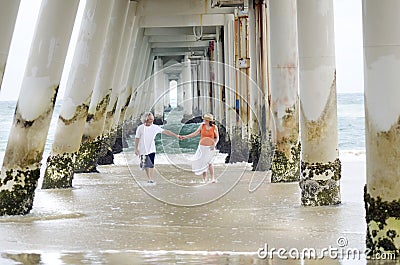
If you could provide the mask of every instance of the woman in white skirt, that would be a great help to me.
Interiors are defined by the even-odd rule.
[[[210,181],[213,183],[217,183],[214,174],[214,167],[212,163],[215,156],[217,152],[216,148],[219,138],[218,127],[214,123],[213,114],[204,114],[202,118],[203,118],[203,122],[198,128],[195,132],[181,137],[181,139],[185,139],[194,137],[200,134],[201,136],[198,147],[193,159],[192,167],[192,171],[197,175],[203,175],[203,181],[207,183],[207,169],[210,173]]]

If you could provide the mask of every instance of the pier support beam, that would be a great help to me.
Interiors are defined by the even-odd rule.
[[[235,60],[234,51],[234,44],[235,40],[234,35],[234,15],[228,14],[230,15],[225,15],[224,34],[224,48],[225,70],[224,68],[225,76],[225,86],[226,108],[226,115],[227,130],[230,135],[232,135],[233,127],[236,121],[236,100],[235,102],[236,86]]]
[[[298,0],[299,66],[300,106],[301,140],[302,149],[300,185],[302,206],[336,205],[340,203],[340,189],[341,165],[338,155],[337,111],[336,88],[335,59],[333,7],[333,0]]]
[[[364,52],[365,105],[366,129],[366,164],[367,182],[364,196],[366,212],[367,230],[366,248],[370,250],[369,255],[375,258],[377,254],[399,258],[400,252],[400,173],[400,130],[400,106],[399,102],[400,94],[399,86],[400,82],[400,32],[398,26],[400,19],[397,12],[400,8],[400,1],[390,0],[379,2],[368,0],[363,0]]]
[[[20,4],[20,0],[0,0],[0,59],[0,90],[1,88],[2,82],[5,69],[10,48],[11,41],[13,34],[16,20],[19,6]]]
[[[164,111],[166,110],[170,111],[171,105],[171,94],[169,78],[167,74],[164,74],[164,85],[165,89],[164,102]]]
[[[130,1],[129,6],[130,10],[128,14],[128,19],[124,28],[121,46],[117,61],[117,67],[113,81],[113,91],[111,101],[116,101],[115,109],[110,118],[108,125],[109,134],[108,137],[108,152],[117,153],[121,151],[121,143],[115,144],[118,135],[121,131],[120,122],[121,114],[123,114],[126,104],[130,99],[132,90],[130,86],[127,85],[127,81],[129,73],[129,69],[132,63],[133,50],[134,46],[129,44],[133,41],[132,36],[134,32],[134,28],[137,21],[136,16],[136,9],[137,1]],[[113,155],[109,153],[110,161],[108,162],[113,162]]]
[[[74,171],[76,157],[80,147],[91,98],[99,65],[100,59],[108,25],[114,1],[104,0],[87,0],[82,20],[82,23],[66,86],[66,89],[58,120],[51,153],[47,160],[47,165],[42,187],[43,189],[54,188],[65,188],[72,187],[72,182]]]
[[[248,29],[248,9],[243,10],[237,9],[234,25],[234,59],[235,71],[233,77],[236,79],[237,83],[233,92],[234,94],[235,118],[229,121],[233,124],[231,135],[231,152],[229,158],[231,162],[240,162],[249,160],[250,140],[250,136],[248,124],[249,124],[249,118],[250,102],[249,97],[250,63],[249,55],[250,56]]]
[[[42,1],[34,37],[32,42],[19,97],[9,138],[0,177],[0,215],[12,215],[27,214],[32,208],[34,196],[40,174],[41,161],[48,132],[64,64],[78,6],[78,0],[69,1]]]
[[[107,164],[112,164],[114,160],[113,151],[113,146],[115,142],[117,134],[117,129],[116,129],[121,111],[121,103],[125,101],[124,96],[125,98],[123,83],[123,75],[125,68],[125,63],[127,60],[128,53],[132,35],[134,31],[133,29],[136,24],[136,2],[130,1],[127,18],[122,35],[121,45],[116,64],[115,74],[112,81],[112,91],[110,101],[107,107],[107,112],[103,133],[103,139],[104,139],[100,156],[97,162],[102,165]]]
[[[199,79],[198,74],[199,62],[200,61],[196,60],[196,63],[192,65],[192,78],[193,96],[193,113],[195,116],[199,114],[200,113],[199,96],[199,86],[198,81]]]
[[[270,32],[271,84],[271,107],[276,127],[276,142],[274,155],[272,163],[272,171],[271,182],[289,182],[298,181],[300,177],[300,160],[299,127],[298,92],[298,52],[297,29],[297,9],[296,0],[281,0],[279,1],[271,1],[269,6],[270,12]]]
[[[270,122],[269,93],[269,72],[268,68],[269,64],[268,25],[268,10],[265,1],[255,1],[249,4],[249,31],[248,35],[249,39],[250,68],[249,97],[250,106],[249,115],[249,122],[250,142],[251,152],[250,152],[253,170],[264,171],[271,169],[272,150],[271,129]]]
[[[135,40],[135,44],[133,58],[136,58],[132,63],[129,75],[128,83],[132,84],[132,90],[133,96],[129,105],[127,109],[127,114],[128,118],[134,122],[139,121],[140,111],[140,107],[141,100],[143,93],[143,87],[140,87],[139,74],[142,68],[143,64],[143,57],[146,50],[146,46],[144,40],[143,33],[143,29],[138,28],[134,36]]]
[[[153,78],[154,82],[154,89],[155,101],[153,102],[154,106],[151,107],[154,108],[154,119],[155,124],[160,124],[160,125],[164,123],[164,79],[163,62],[161,58],[156,58],[154,61],[154,74]]]
[[[193,94],[191,70],[191,62],[187,55],[186,55],[182,63],[182,75],[183,97],[183,105],[184,113],[183,120],[189,120],[193,118],[193,111],[192,113],[193,105]]]
[[[182,78],[180,77],[177,81],[177,105],[179,109],[183,109],[183,89]]]
[[[216,72],[214,85],[215,89],[215,93],[216,97],[214,111],[216,118],[220,123],[225,123],[225,102],[224,95],[225,97],[224,88],[224,77],[223,52],[223,48],[222,44],[223,40],[222,31],[222,27],[217,25],[216,30],[216,42],[215,51],[216,55],[215,57],[216,61],[215,66],[215,70]]]
[[[99,70],[97,75],[92,98],[90,103],[81,145],[75,163],[75,172],[97,172],[97,160],[100,154],[104,140],[102,136],[107,110],[111,95],[113,78],[115,74],[117,60],[120,49],[123,31],[127,14],[129,4],[129,0],[117,0],[112,10],[110,22],[107,32],[106,40],[101,57]]]

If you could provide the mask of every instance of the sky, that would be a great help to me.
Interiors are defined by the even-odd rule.
[[[335,22],[335,38],[337,82],[337,92],[342,93],[363,92],[363,84],[362,21],[361,0],[334,0]],[[37,0],[21,0],[21,2],[16,23],[7,64],[0,93],[0,100],[17,100],[23,77],[30,46],[34,31],[34,27],[39,11],[41,1]],[[64,71],[60,86],[59,96],[62,96],[68,74],[68,71]],[[75,25],[70,44],[70,47],[76,43],[77,36],[79,25],[75,22]],[[67,55],[65,69],[69,69],[73,56],[71,47]],[[81,17],[85,1],[81,1],[76,22]]]

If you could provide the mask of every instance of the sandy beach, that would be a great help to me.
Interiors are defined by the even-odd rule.
[[[366,223],[363,199],[363,188],[365,184],[365,155],[359,152],[343,154],[341,187],[342,205],[326,207],[304,207],[300,205],[300,190],[297,183],[271,184],[268,172],[253,172],[248,163],[223,164],[224,155],[220,154],[216,161],[216,174],[219,183],[200,183],[199,177],[190,172],[186,159],[178,155],[157,155],[156,185],[147,185],[144,172],[140,171],[134,157],[127,153],[117,154],[114,165],[98,166],[100,173],[76,174],[73,182],[74,188],[63,190],[37,190],[32,212],[25,216],[12,216],[0,217],[0,264],[174,264],[178,263],[205,264],[373,264],[377,261],[367,261],[364,256]],[[357,257],[335,257],[322,251],[328,247],[340,249],[357,249],[361,254]],[[316,249],[318,255],[322,254],[324,258],[297,258],[289,255],[289,251],[301,250],[307,248]],[[286,249],[286,259],[274,253],[274,249]],[[272,256],[262,257],[265,247]]]

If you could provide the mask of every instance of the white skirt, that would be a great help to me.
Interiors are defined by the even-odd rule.
[[[202,173],[207,171],[208,167],[208,165],[212,163],[214,159],[218,152],[219,151],[215,149],[213,150],[212,151],[210,146],[207,146],[199,145],[193,158],[192,165],[192,171],[197,175],[201,175]]]

